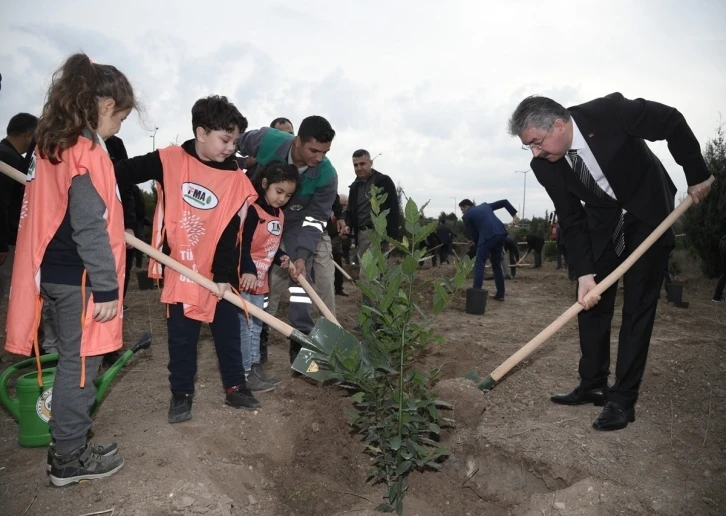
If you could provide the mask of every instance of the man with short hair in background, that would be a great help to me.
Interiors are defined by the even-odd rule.
[[[262,166],[274,161],[292,164],[297,167],[301,177],[301,183],[284,209],[284,223],[282,245],[298,271],[305,270],[308,281],[312,282],[311,275],[316,248],[323,236],[337,194],[338,178],[336,170],[326,156],[331,147],[335,132],[328,121],[320,116],[309,116],[302,121],[297,136],[269,127],[249,131],[240,136],[238,151],[242,156],[251,156]],[[290,279],[289,290],[291,295],[288,313],[291,326],[307,335],[314,325],[311,315],[311,300],[300,286]],[[286,280],[277,267],[271,275],[271,284],[268,313],[275,315],[281,291]],[[301,347],[298,343],[290,341],[290,363],[294,362]]]
[[[14,257],[15,247],[25,187],[4,174],[0,174],[0,299],[4,305],[6,291],[9,287]],[[7,128],[7,136],[0,141],[0,160],[23,173],[27,174],[30,161],[22,156],[31,151],[34,144],[34,133],[38,120],[34,115],[27,113],[18,113],[10,119]]]
[[[374,185],[381,190],[381,194],[387,194],[386,200],[380,205],[381,211],[388,210],[386,230],[388,236],[394,239],[398,238],[400,218],[398,198],[396,188],[390,177],[372,168],[372,162],[369,151],[360,148],[353,153],[352,158],[356,179],[350,186],[348,208],[345,213],[346,232],[354,235],[357,254],[360,259],[371,244],[369,231],[373,229],[373,216],[371,208],[371,189]]]

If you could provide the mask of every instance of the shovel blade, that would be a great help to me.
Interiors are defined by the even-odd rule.
[[[303,347],[298,354],[291,367],[296,371],[306,376],[319,382],[326,382],[332,378],[330,373],[327,368],[328,362],[328,357],[317,352]]]
[[[317,381],[324,382],[332,378],[329,369],[330,354],[336,349],[343,355],[348,355],[355,352],[360,359],[359,367],[365,369],[371,369],[367,346],[359,342],[355,336],[341,327],[324,318],[320,318],[304,342],[301,342],[302,348],[292,366],[293,369]]]

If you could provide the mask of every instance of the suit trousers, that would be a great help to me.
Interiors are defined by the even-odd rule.
[[[661,238],[624,274],[624,299],[622,313],[622,322],[619,334],[615,381],[608,391],[608,400],[630,407],[636,402],[646,363],[663,274],[664,266],[670,250]],[[580,343],[582,355],[579,365],[582,389],[587,390],[606,386],[610,370],[610,347],[611,327],[618,286],[617,282],[602,294],[600,302],[592,309],[580,312],[578,316]],[[595,264],[596,281],[601,281],[619,266],[627,256],[641,244],[653,229],[626,213],[625,222],[626,251],[618,258],[612,240]]]

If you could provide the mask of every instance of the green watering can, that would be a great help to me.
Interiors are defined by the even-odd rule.
[[[18,442],[22,447],[39,447],[48,446],[51,441],[50,431],[48,422],[50,418],[52,391],[55,375],[55,367],[46,368],[42,369],[42,376],[43,386],[39,387],[37,371],[24,374],[18,377],[15,383],[16,397],[12,399],[8,394],[8,382],[11,376],[20,370],[35,366],[37,360],[33,357],[15,364],[9,368],[0,375],[0,401],[19,423],[19,431]],[[94,384],[97,389],[96,400],[91,409],[91,414],[99,406],[112,381],[121,369],[139,349],[148,349],[151,344],[151,332],[144,332],[134,346],[123,354],[105,373],[94,380]],[[58,362],[58,353],[40,356],[41,363]]]

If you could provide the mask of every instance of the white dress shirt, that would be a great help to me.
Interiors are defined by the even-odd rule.
[[[613,199],[617,199],[609,183],[591,150],[573,118],[571,118],[573,126],[573,140],[571,145],[571,149],[576,150],[579,157],[582,158],[587,168],[592,176],[603,191]],[[566,159],[572,168],[572,163],[570,157],[566,155]]]

